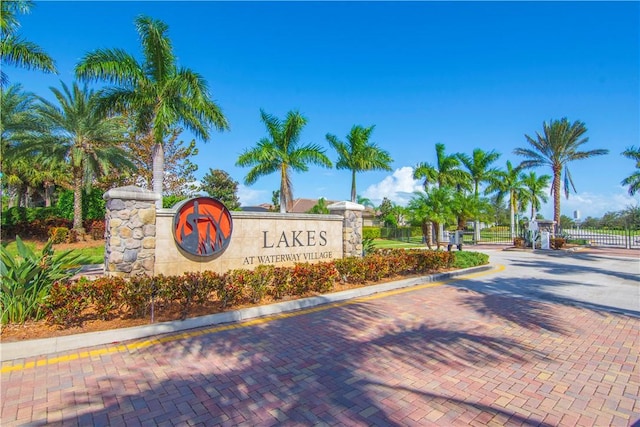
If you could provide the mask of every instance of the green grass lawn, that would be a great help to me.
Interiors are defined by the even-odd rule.
[[[87,260],[82,264],[100,264],[104,263],[104,245],[99,245],[97,246],[90,246],[83,248],[73,249],[73,253],[81,253]],[[38,254],[44,244],[42,243],[31,241],[24,241],[25,245]],[[17,256],[17,244],[13,241],[3,245],[12,256]],[[56,248],[54,245],[54,254],[59,252],[63,249]]]
[[[392,240],[378,239],[374,239],[374,247],[382,249],[387,248],[410,248],[423,247],[425,246],[416,239],[414,244],[414,240],[412,237],[411,242],[405,242]]]

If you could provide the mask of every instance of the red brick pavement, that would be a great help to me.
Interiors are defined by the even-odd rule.
[[[442,286],[363,300],[323,310],[312,310],[300,315],[261,320],[231,328],[213,328],[175,336],[159,341],[130,343],[130,347],[105,347],[44,358],[3,363],[1,425],[230,425],[264,426],[277,425],[401,425],[405,426],[460,425],[628,426],[640,419],[640,319],[593,310],[478,293]]]

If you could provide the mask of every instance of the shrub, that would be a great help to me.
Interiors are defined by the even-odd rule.
[[[379,227],[362,226],[362,235],[363,239],[379,239],[381,236],[381,231]]]
[[[566,243],[566,239],[562,238],[551,238],[550,241],[550,245],[552,249],[561,249]]]
[[[334,262],[325,262],[323,263],[310,264],[306,263],[296,263],[293,268],[292,273],[292,281],[293,291],[295,295],[305,295],[314,292],[326,292],[332,290],[335,284],[335,281],[340,279],[340,274],[337,269]]]
[[[2,213],[2,226],[9,226],[21,223],[29,223],[38,220],[46,220],[58,217],[59,215],[57,208],[53,207],[39,207],[35,208],[15,207],[11,207]]]
[[[279,299],[283,298],[283,297],[292,293],[292,269],[285,267],[275,267],[273,271],[273,278],[271,291],[274,298]]]
[[[66,242],[69,236],[69,229],[66,227],[51,227],[48,231],[48,235],[50,240],[55,244],[57,244]]]
[[[334,260],[334,264],[339,274],[342,281],[346,283],[351,283],[358,284],[365,283],[366,279],[365,264],[363,258],[353,257],[348,257],[346,258]]]
[[[415,271],[418,273],[425,273],[437,271],[443,269],[450,268],[454,260],[454,256],[452,252],[442,251],[423,250],[421,251],[411,251],[413,257],[415,257]]]
[[[51,323],[67,327],[72,326],[81,325],[82,321],[82,312],[89,306],[90,300],[89,282],[85,277],[79,280],[65,283],[57,282],[51,287],[49,297],[44,305],[48,313],[47,319]]]
[[[46,243],[40,254],[37,254],[26,246],[20,238],[16,235],[16,242],[18,254],[15,258],[9,254],[4,246],[0,246],[0,276],[2,280],[0,298],[0,315],[1,323],[23,323],[29,319],[38,320],[44,317],[44,304],[49,295],[51,287],[55,281],[65,281],[77,272],[77,266],[85,260],[81,254],[74,254],[70,251],[65,251],[54,254],[51,239]]]
[[[128,309],[130,317],[141,318],[145,316],[151,305],[151,300],[158,295],[158,283],[163,280],[162,276],[151,277],[149,276],[136,276],[126,281],[122,291],[123,305]]]
[[[105,201],[103,198],[103,191],[97,188],[93,188],[83,194],[82,199],[82,219],[88,219],[101,220],[105,218]],[[56,205],[58,215],[69,220],[72,220],[74,215],[74,196],[72,190],[65,190],[61,192]]]
[[[88,220],[84,222],[84,227],[87,232],[93,240],[100,240],[105,238],[105,220]]]
[[[264,297],[269,289],[272,288],[274,279],[274,271],[275,267],[271,265],[260,265],[247,276],[247,285],[249,294],[249,298],[252,303],[259,303]]]
[[[111,319],[124,303],[123,297],[122,293],[126,285],[125,280],[119,277],[101,277],[92,281],[88,284],[90,298],[95,307],[97,318],[104,320]]]
[[[236,269],[230,271],[225,274],[224,279],[216,290],[217,295],[222,305],[222,309],[228,306],[242,304],[245,300],[246,275],[251,273],[247,270]]]
[[[456,251],[458,252],[453,252],[454,256],[454,260],[452,266],[456,268],[467,268],[481,265],[485,265],[489,263],[489,257],[487,254],[476,252],[460,251]]]

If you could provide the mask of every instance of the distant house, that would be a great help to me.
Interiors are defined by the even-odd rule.
[[[292,209],[288,212],[293,213],[306,213],[314,207],[318,203],[318,199],[309,199],[301,198],[293,200]],[[378,213],[374,208],[366,207],[363,213],[363,226],[374,226],[378,225],[377,217]],[[274,212],[274,208],[273,205],[267,203],[256,206],[245,206],[241,207],[241,210],[251,212]],[[326,206],[337,202],[335,201],[329,200],[325,200]]]

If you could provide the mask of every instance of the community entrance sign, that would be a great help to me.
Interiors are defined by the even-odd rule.
[[[208,197],[200,197],[189,200],[180,207],[174,216],[173,229],[174,240],[181,249],[189,254],[200,257],[212,257],[224,251],[230,243],[233,226],[231,214],[224,204],[216,199]]]

